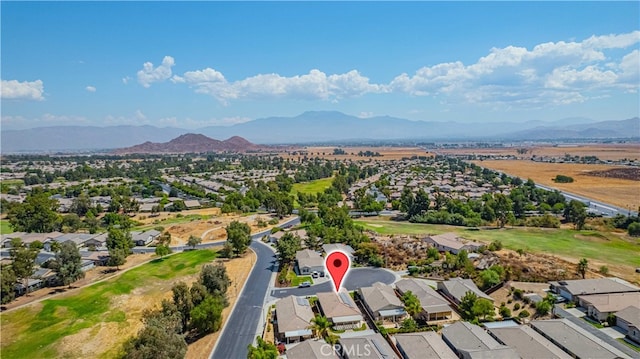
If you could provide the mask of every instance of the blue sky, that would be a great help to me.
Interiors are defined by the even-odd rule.
[[[294,116],[308,110],[335,110],[362,117],[386,115],[417,120],[475,122],[486,121],[554,121],[569,117],[585,117],[595,120],[624,119],[639,115],[640,59],[640,6],[638,2],[336,2],[42,2],[0,2],[1,28],[2,129],[63,125],[88,125],[145,124],[194,128],[211,125],[227,125],[270,116]]]

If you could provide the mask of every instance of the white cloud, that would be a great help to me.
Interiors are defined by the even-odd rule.
[[[122,79],[123,84],[127,85],[131,79],[131,77],[127,76],[123,78]]]
[[[374,114],[373,112],[369,112],[363,111],[358,114],[359,119],[360,118],[370,118],[374,116]]]
[[[44,100],[43,93],[43,80],[38,80],[30,82],[28,81],[20,82],[16,80],[1,80],[1,98],[6,99],[18,99],[37,100],[39,101]]]
[[[520,106],[541,106],[549,104],[559,105],[585,101],[591,97],[605,96],[607,91],[622,89],[633,91],[638,90],[638,50],[633,51],[621,59],[613,57],[605,50],[626,48],[640,43],[640,30],[627,34],[598,36],[594,36],[581,42],[550,42],[537,45],[530,50],[522,47],[511,46],[491,49],[488,55],[481,57],[475,64],[465,65],[460,62],[443,63],[418,69],[414,75],[402,74],[393,79],[389,85],[390,91],[407,93],[416,96],[447,96],[450,102],[461,102],[492,105]]]
[[[171,68],[176,64],[172,56],[165,56],[162,61],[162,64],[156,67],[153,66],[153,63],[147,62],[143,64],[143,69],[138,71],[137,74],[138,82],[146,88],[150,87],[152,83],[156,82],[160,82],[166,80],[170,78],[172,74]]]
[[[92,86],[87,86],[85,89],[86,91],[94,93],[92,92],[96,92],[96,87]]]

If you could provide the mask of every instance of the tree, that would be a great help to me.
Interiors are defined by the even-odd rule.
[[[107,264],[110,266],[116,266],[116,270],[119,270],[119,266],[124,264],[126,261],[126,256],[124,250],[123,250],[119,248],[111,248],[113,249],[109,249],[109,258]]]
[[[403,294],[402,299],[406,310],[408,314],[415,318],[422,313],[422,306],[419,300],[411,291],[408,291]]]
[[[476,317],[473,311],[473,307],[478,299],[477,295],[471,291],[467,291],[461,300],[459,306],[463,319],[468,320],[472,320]]]
[[[329,332],[329,328],[331,327],[331,322],[324,316],[316,315],[311,321],[312,324],[310,328],[312,329],[315,334],[316,337],[327,337]]]
[[[401,326],[401,330],[407,332],[413,332],[417,330],[418,326],[416,321],[411,317],[408,318],[402,321]]]
[[[628,232],[629,235],[632,236],[636,237],[640,236],[640,222],[632,222],[634,223],[629,224],[627,228]]]
[[[199,237],[192,235],[188,238],[187,244],[193,248],[191,249],[195,249],[196,246],[202,242],[202,239]]]
[[[221,264],[219,263],[214,265],[208,264],[203,267],[200,273],[199,281],[205,288],[206,286],[208,292],[213,295],[219,295],[224,296],[231,282],[226,272],[226,268]]]
[[[35,272],[35,260],[39,251],[35,246],[27,246],[18,238],[12,238],[11,243],[10,256],[12,260],[12,268],[16,277],[22,282],[26,292],[28,292],[28,278]]]
[[[58,229],[59,217],[57,213],[58,205],[58,201],[54,199],[50,199],[47,193],[41,192],[28,195],[24,203],[12,205],[7,216],[12,227],[15,231],[43,233],[52,232]]]
[[[495,314],[494,307],[492,302],[484,298],[478,298],[475,302],[472,307],[472,313],[477,317],[481,315],[483,319],[490,318]]]
[[[231,244],[236,255],[244,253],[251,242],[250,231],[250,227],[246,223],[242,223],[237,221],[233,221],[226,227],[227,237],[227,241]]]
[[[208,334],[219,330],[222,323],[222,311],[226,305],[224,301],[218,294],[213,296],[209,296],[201,303],[192,310],[190,314],[191,316],[191,327],[201,334]]]
[[[146,311],[143,315],[143,321],[145,325],[138,335],[127,342],[124,347],[124,358],[129,359],[183,358],[186,354],[187,346],[184,336],[181,333],[181,321],[180,316],[173,304],[165,300],[162,304],[163,309],[154,311]]]
[[[482,286],[485,290],[486,289],[490,288],[500,283],[500,278],[499,274],[495,271],[491,269],[485,269],[487,270],[483,270],[480,274],[480,277],[482,281]]]
[[[155,250],[155,254],[161,257],[162,258],[167,255],[171,253],[172,251],[170,247],[166,245],[160,244],[156,246]]]
[[[552,307],[552,304],[545,300],[536,303],[536,314],[539,316],[543,316],[547,315],[550,311]]]
[[[207,288],[199,282],[194,282],[191,287],[190,289],[190,293],[191,299],[193,306],[194,307],[200,304],[209,294]]]
[[[0,268],[0,299],[2,304],[10,303],[15,297],[15,286],[17,278],[12,268],[8,265],[5,265]]]
[[[54,269],[58,277],[64,285],[69,285],[79,279],[84,278],[85,274],[82,270],[81,262],[82,262],[81,256],[79,251],[74,242],[68,241],[61,244],[60,250],[56,255],[56,265]]]
[[[92,207],[91,199],[89,197],[86,193],[82,193],[73,200],[69,210],[70,213],[73,213],[81,217],[85,216],[89,211]]]
[[[106,244],[109,251],[116,249],[121,249],[125,257],[128,256],[133,244],[131,237],[130,232],[122,230],[118,228],[111,227],[108,231],[107,239]]]
[[[503,228],[508,221],[512,210],[512,203],[510,199],[506,195],[499,193],[494,194],[494,206],[493,210],[498,221],[499,228]]]
[[[277,348],[274,344],[266,342],[259,336],[256,337],[257,342],[257,346],[255,347],[249,343],[248,348],[248,352],[247,359],[277,359],[279,356],[279,352]]]
[[[278,255],[279,261],[283,264],[287,264],[292,262],[295,258],[296,252],[301,249],[301,238],[290,233],[286,233],[280,238],[276,244],[276,248]]]
[[[585,204],[580,201],[575,200],[571,200],[567,206],[565,207],[564,214],[566,220],[574,224],[575,229],[580,230],[584,227],[587,215],[586,211]]]
[[[581,273],[581,275],[584,280],[588,266],[588,260],[585,258],[581,258],[577,266],[577,270],[580,275]]]
[[[173,301],[177,309],[181,316],[182,328],[183,333],[187,328],[188,323],[191,317],[191,311],[194,307],[191,293],[187,284],[181,281],[177,283],[172,287]]]

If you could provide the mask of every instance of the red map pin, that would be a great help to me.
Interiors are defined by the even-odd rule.
[[[329,253],[325,259],[325,268],[329,273],[334,285],[335,291],[338,292],[341,286],[343,280],[347,273],[350,268],[351,263],[350,258],[347,254],[341,251],[334,251]]]

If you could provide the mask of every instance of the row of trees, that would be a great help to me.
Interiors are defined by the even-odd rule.
[[[124,357],[134,359],[182,358],[186,355],[187,347],[187,340],[194,340],[202,336],[219,330],[222,323],[222,310],[229,304],[225,294],[231,283],[224,266],[220,264],[206,265],[202,268],[198,280],[189,287],[185,282],[177,282],[172,289],[172,300],[162,300],[161,308],[157,310],[147,311],[143,314],[144,327],[137,336],[130,339],[124,346]]]

